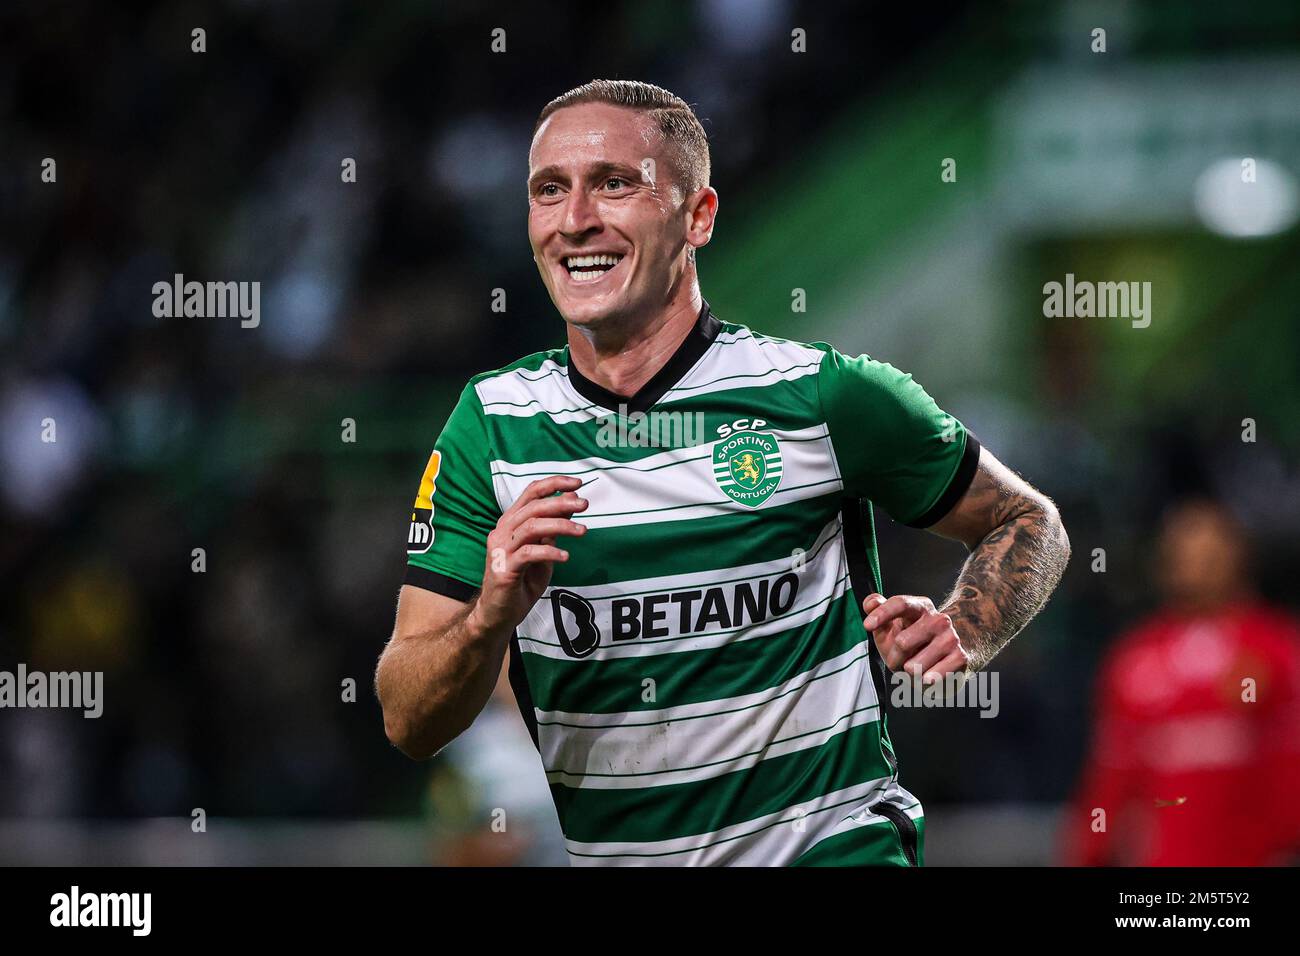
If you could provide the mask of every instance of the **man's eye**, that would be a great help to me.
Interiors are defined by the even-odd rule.
[[[557,196],[558,190],[558,186],[554,183],[545,183],[539,190],[539,195],[549,197]]]
[[[620,189],[627,185],[626,181],[619,177],[612,177],[606,181],[607,190],[613,191]]]

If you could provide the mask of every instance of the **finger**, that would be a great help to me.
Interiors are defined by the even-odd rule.
[[[909,625],[922,610],[916,603],[917,599],[908,595],[897,595],[887,599],[873,611],[868,614],[864,622],[868,629],[873,630],[895,619],[900,620]]]
[[[874,630],[881,625],[895,618],[904,618],[909,623],[924,610],[924,606],[920,603],[921,599],[908,595],[897,595],[888,599],[873,611],[868,614],[864,622],[865,626],[870,630]]]
[[[905,630],[908,625],[906,621],[900,618],[896,618],[887,622],[880,627],[878,627],[874,633],[882,635],[892,644],[898,636]]]
[[[941,661],[926,669],[923,675],[923,682],[930,683],[941,679],[948,674],[957,673],[965,673],[969,662],[966,654],[959,648],[946,656]]]
[[[899,669],[903,660],[901,652],[893,645],[892,640],[881,637],[878,631],[874,638],[877,649],[886,666],[891,672]]]
[[[952,653],[958,644],[951,634],[941,631],[929,637],[927,642],[920,644],[914,649],[903,651],[907,655],[903,670],[915,677],[921,676]]]
[[[865,598],[862,604],[862,610],[865,615],[869,614],[886,601],[885,596],[874,592]]]
[[[534,500],[510,513],[504,515],[500,523],[503,529],[511,532],[529,519],[535,517],[568,517],[575,513],[586,509],[589,505],[589,501],[571,492],[567,492],[557,496]]]
[[[514,510],[521,508],[534,501],[548,497],[558,491],[574,491],[582,485],[582,480],[574,476],[555,475],[532,481],[506,511],[505,514],[510,514]]]
[[[896,639],[902,628],[899,622],[895,620],[872,632],[875,643],[882,659],[891,671],[899,671],[909,656],[896,644]]]
[[[563,492],[559,494],[549,494],[542,498],[534,498],[529,501],[516,501],[506,513],[502,515],[502,523],[508,525],[518,524],[530,515],[568,515],[575,511],[580,511],[589,505],[588,499],[580,497],[574,492]]]
[[[928,644],[934,637],[951,629],[951,619],[947,615],[932,611],[927,611],[920,614],[914,621],[895,637],[895,642],[909,657]]]
[[[899,668],[905,658],[893,643],[892,624],[881,629],[871,632],[877,649],[882,659],[890,670],[895,670]]]
[[[566,562],[570,556],[568,552],[557,547],[538,544],[529,544],[521,547],[514,551],[507,562],[507,570],[515,572],[527,566],[549,562]]]
[[[539,543],[546,538],[555,538],[561,536],[581,537],[587,530],[586,526],[570,520],[561,518],[530,518],[514,530],[510,536],[510,544],[512,548],[526,544]]]

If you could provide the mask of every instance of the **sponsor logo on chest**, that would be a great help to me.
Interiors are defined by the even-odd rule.
[[[641,640],[657,640],[746,628],[787,613],[794,606],[800,585],[800,574],[788,571],[774,576],[710,587],[690,588],[636,596],[589,599],[570,590],[554,589],[549,596],[554,630],[567,657],[585,658],[602,645],[615,646]]]

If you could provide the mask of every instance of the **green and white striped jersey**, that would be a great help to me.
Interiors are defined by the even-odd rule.
[[[717,319],[704,304],[698,324],[661,371],[636,396],[618,397],[583,377],[564,348],[537,353],[469,381],[435,445],[412,513],[406,583],[469,601],[483,580],[487,534],[532,480],[555,474],[579,476],[590,507],[574,517],[589,527],[585,537],[560,541],[570,554],[512,639],[511,681],[545,768],[573,864],[766,865],[918,862],[924,820],[919,802],[900,786],[883,710],[885,670],[862,623],[861,598],[881,588],[871,511],[873,502],[901,522],[923,527],[941,518],[964,493],[975,473],[979,444],[907,374],[865,356],[848,358],[829,346],[771,338]]]

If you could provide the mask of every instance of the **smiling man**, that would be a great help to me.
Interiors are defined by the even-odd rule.
[[[639,82],[598,80],[566,93],[541,111],[529,156],[529,235],[539,272],[567,329],[567,344],[471,378],[435,445],[415,502],[396,626],[375,678],[390,740],[413,758],[431,756],[468,727],[488,700],[509,648],[511,682],[546,771],[572,863],[584,865],[916,865],[922,861],[924,820],[919,802],[901,786],[883,712],[887,668],[930,681],[983,667],[1044,605],[1068,560],[1069,543],[1054,505],[999,462],[905,373],[871,358],[769,337],[715,316],[701,295],[695,252],[710,241],[718,212],[704,130],[686,102],[660,88]],[[970,550],[950,597],[938,608],[925,596],[883,596],[872,522],[874,505],[900,521],[963,542]],[[597,441],[610,417],[682,415],[702,417],[707,440],[674,446]]]

